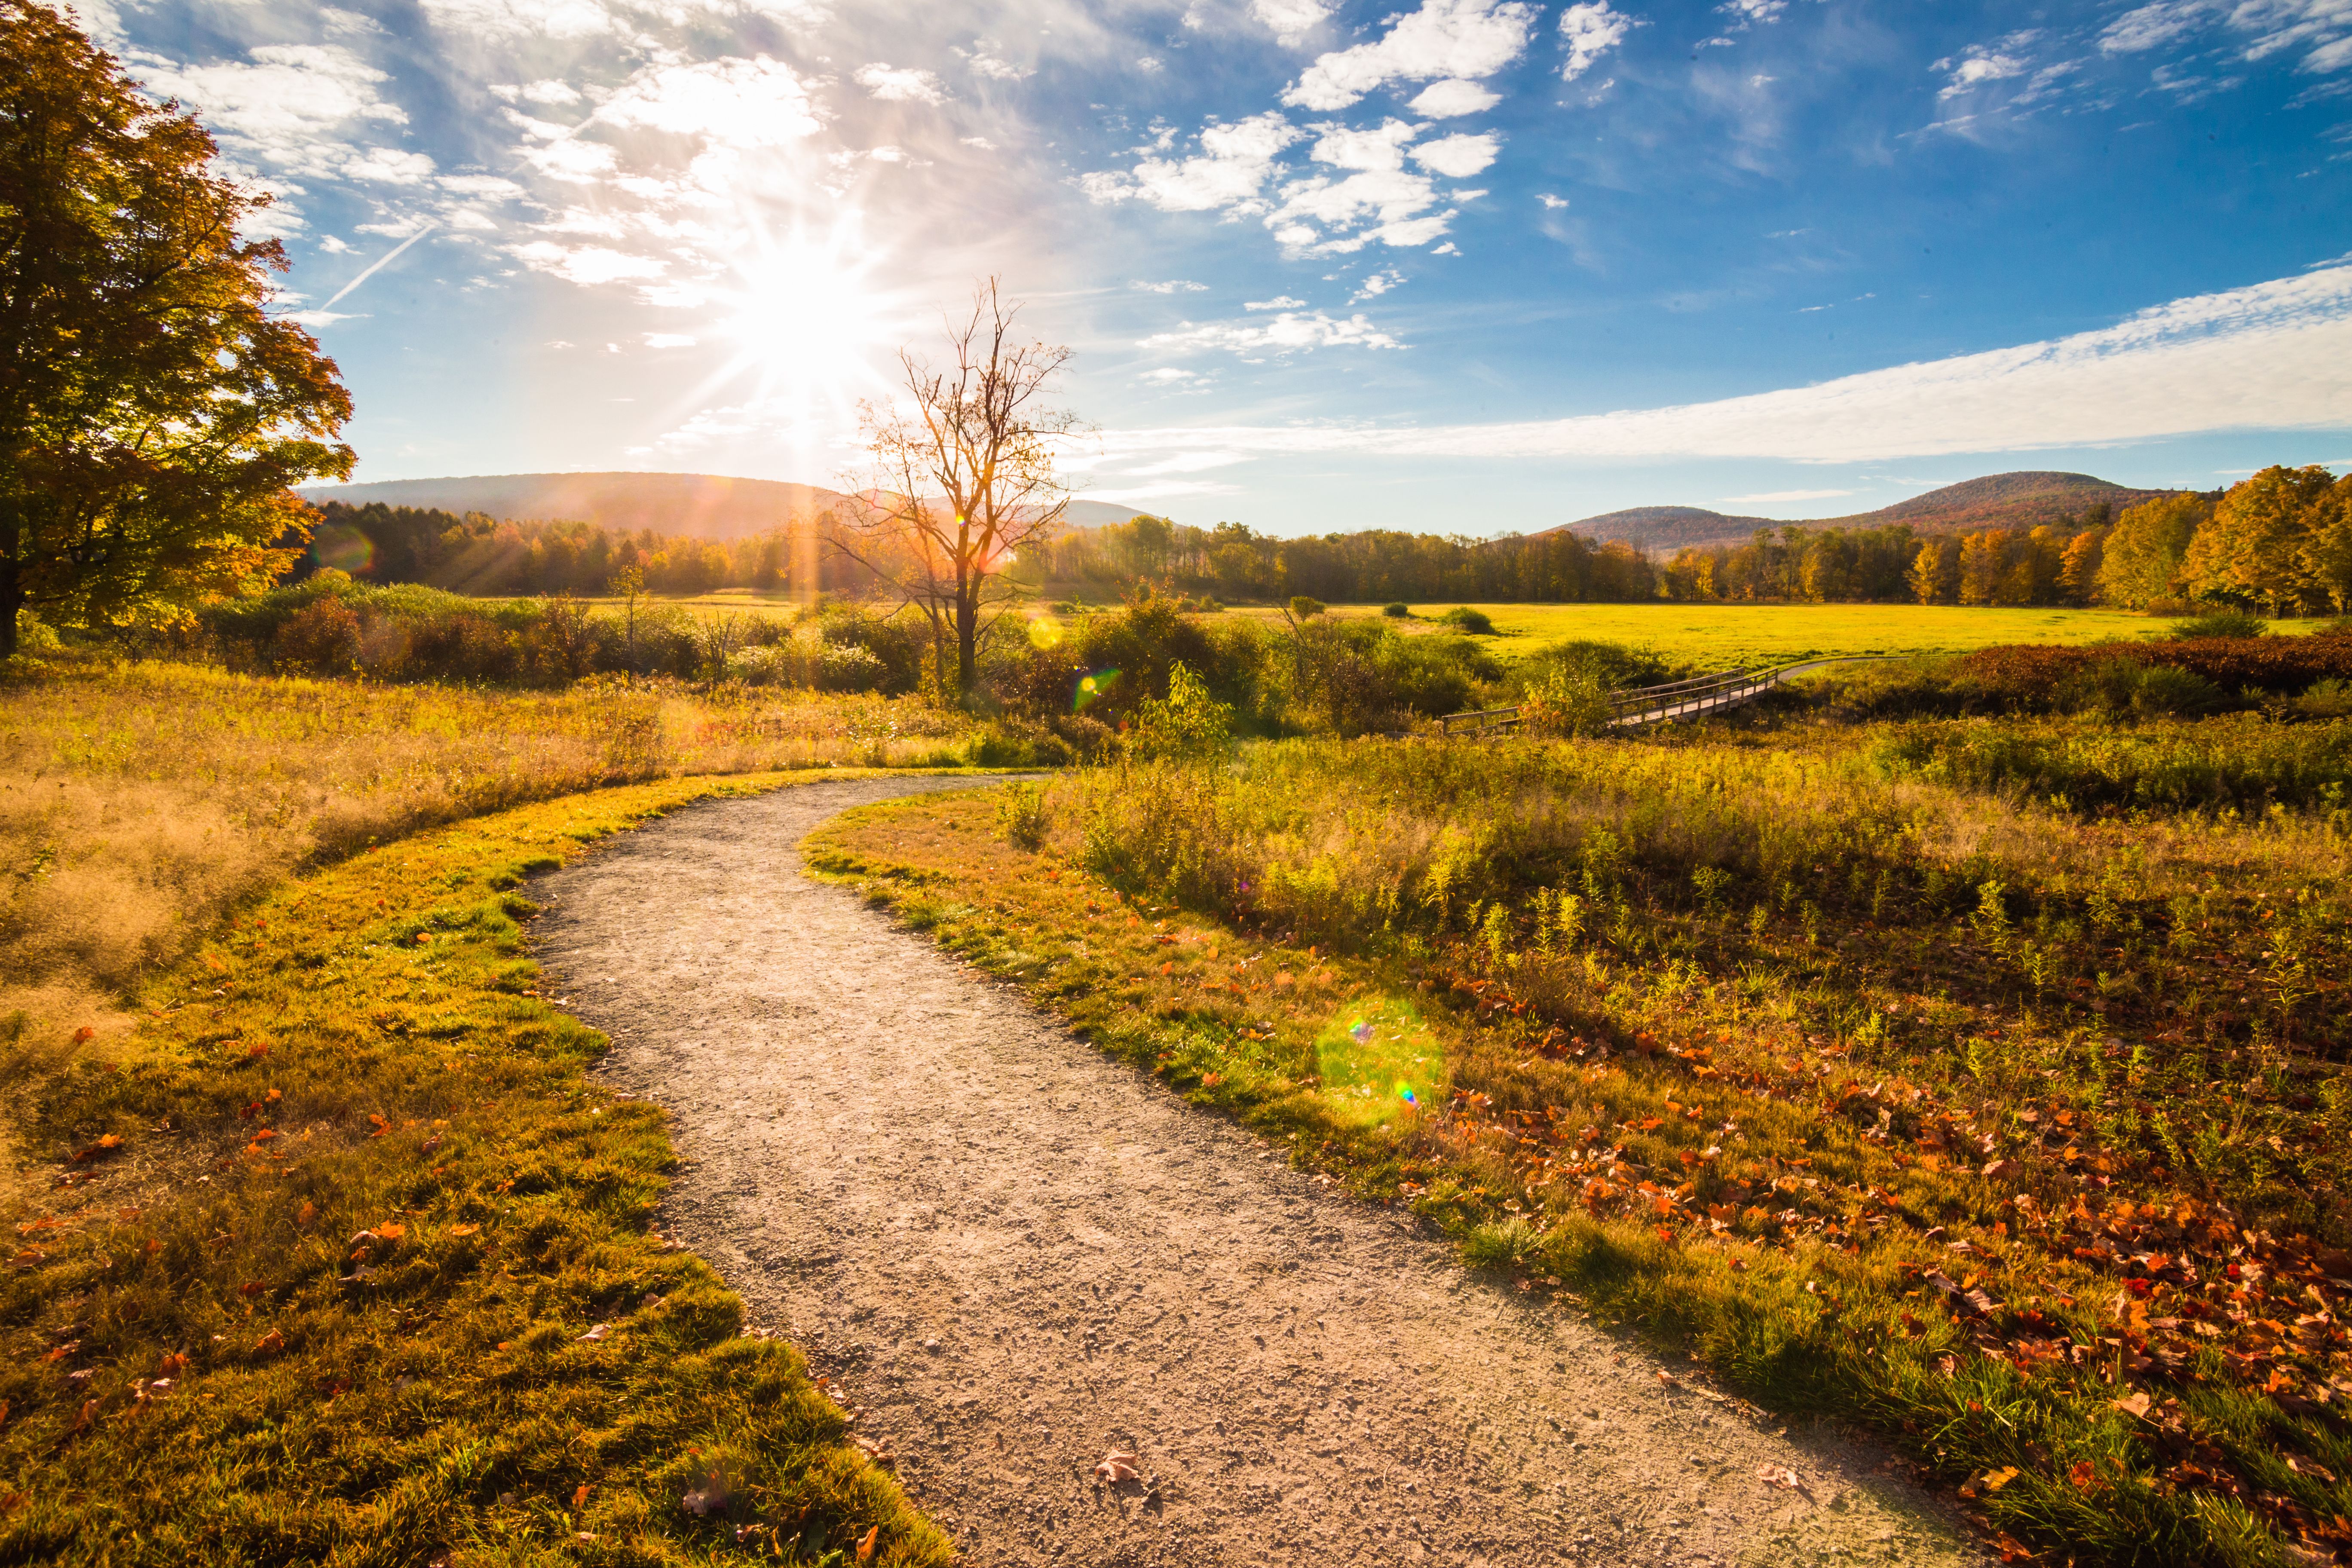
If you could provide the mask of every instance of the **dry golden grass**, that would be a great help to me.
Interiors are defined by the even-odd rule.
[[[958,764],[968,721],[910,701],[784,692],[705,696],[675,685],[583,685],[565,693],[520,693],[254,678],[175,664],[69,669],[6,687],[0,714],[0,1047],[19,1067],[121,1037],[139,986],[184,954],[224,912],[297,868],[432,826],[604,785],[667,777],[822,766]]]

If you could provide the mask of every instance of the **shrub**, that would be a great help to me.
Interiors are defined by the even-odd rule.
[[[1518,706],[1522,729],[1531,735],[1551,738],[1596,734],[1606,728],[1612,712],[1605,689],[1591,673],[1556,663],[1548,671],[1540,682],[1528,689]]]
[[[1409,605],[1402,602],[1392,602],[1383,606],[1382,615],[1391,618],[1410,618],[1412,614]]]
[[[1016,784],[1004,792],[996,809],[1001,834],[1007,843],[1019,849],[1034,852],[1042,847],[1047,823],[1044,790],[1038,784]]]
[[[1215,700],[1200,677],[1180,660],[1171,669],[1167,698],[1147,700],[1139,706],[1128,742],[1132,752],[1139,757],[1198,757],[1220,753],[1230,744],[1234,714],[1232,707]]]
[[[1491,618],[1484,612],[1470,606],[1457,606],[1447,611],[1438,618],[1467,634],[1475,636],[1496,636],[1496,629]]]
[[[2279,724],[2249,715],[2193,723],[2153,725],[2129,731],[2093,731],[2058,721],[1945,724],[1912,726],[1879,741],[1869,754],[1870,765],[1883,776],[1915,776],[1935,784],[2049,799],[2078,812],[2111,807],[2174,811],[2231,808],[2255,811],[2274,803],[2295,806],[2334,804],[2352,786],[2352,723]]]
[[[2264,636],[2268,629],[2267,622],[2262,617],[2242,609],[2223,608],[2205,612],[2193,617],[2175,622],[2170,628],[2170,636],[2176,640],[2201,639],[2218,637],[2248,638]]]
[[[1328,608],[1322,602],[1307,595],[1295,595],[1288,602],[1288,613],[1294,620],[1302,620],[1324,615]]]
[[[2214,711],[2226,705],[2226,695],[2211,681],[2193,671],[2159,665],[2146,665],[2130,656],[2111,657],[2059,683],[2052,694],[2054,705],[2065,710],[2101,712],[2112,719],[2199,714]]]
[[[321,596],[288,619],[279,630],[276,641],[279,663],[292,669],[325,675],[348,674],[358,659],[362,642],[360,619],[337,595]]]

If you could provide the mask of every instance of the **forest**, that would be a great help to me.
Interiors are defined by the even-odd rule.
[[[1490,539],[1383,530],[1282,538],[1227,521],[1204,529],[1143,513],[1122,524],[1068,531],[1012,571],[1034,592],[1111,596],[1144,584],[1208,600],[1282,600],[1299,594],[1328,602],[1865,602],[2013,606],[2073,605],[2163,610],[2215,601],[2284,615],[2340,612],[2352,605],[2352,482],[2320,468],[2272,467],[2223,491],[2179,493],[2114,513],[2096,504],[2066,523],[1934,535],[1900,524],[1864,529],[1783,525],[1739,545],[1685,549],[1661,562],[1622,542],[1596,542],[1563,530]],[[841,548],[842,526],[829,511],[806,525],[724,542],[603,529],[583,522],[496,520],[482,513],[329,502],[317,521],[297,576],[331,565],[369,583],[421,583],[474,595],[597,595],[630,568],[651,592],[688,596],[724,588],[856,594],[877,584],[874,574]]]

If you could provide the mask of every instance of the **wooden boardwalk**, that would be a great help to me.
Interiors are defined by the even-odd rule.
[[[1610,729],[1627,729],[1727,710],[1753,700],[1798,675],[1828,666],[1890,656],[1873,655],[1817,658],[1760,670],[1735,670],[1676,682],[1610,693]],[[1518,706],[1444,715],[1439,721],[1442,734],[1484,735],[1517,729],[1520,721]]]

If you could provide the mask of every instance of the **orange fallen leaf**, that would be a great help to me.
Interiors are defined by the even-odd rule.
[[[94,1397],[86,1401],[81,1407],[72,1430],[79,1432],[88,1427],[91,1422],[100,1405],[100,1400]]]
[[[2151,1406],[2151,1397],[2143,1391],[2126,1398],[2116,1399],[2110,1402],[2114,1407],[2133,1416],[2142,1418],[2147,1416]]]
[[[274,1130],[264,1128],[254,1132],[251,1141],[252,1144],[257,1145],[277,1138],[280,1135]]]
[[[319,1211],[313,1203],[305,1201],[298,1214],[297,1220],[298,1226],[307,1227],[315,1221]]]
[[[283,1350],[285,1343],[282,1333],[278,1331],[273,1330],[256,1343],[254,1348],[257,1353],[273,1354]]]
[[[454,1237],[463,1237],[477,1234],[480,1227],[474,1224],[458,1224],[449,1226],[449,1234]]]
[[[1786,1467],[1768,1465],[1759,1468],[1759,1478],[1764,1483],[1791,1491],[1801,1491],[1804,1489],[1797,1473]]]
[[[1126,1480],[1139,1479],[1139,1470],[1136,1468],[1138,1457],[1134,1452],[1116,1449],[1109,1452],[1094,1468],[1095,1479],[1105,1484],[1115,1486]]]
[[[582,1507],[589,1498],[592,1489],[590,1484],[583,1483],[575,1489],[571,1505],[575,1509]]]
[[[271,1047],[265,1042],[252,1044],[247,1049],[247,1060],[257,1060],[267,1057]]]
[[[247,1281],[239,1287],[239,1294],[249,1298],[263,1293],[268,1288],[264,1283],[257,1281]]]
[[[77,1029],[73,1037],[73,1043],[77,1045],[84,1044],[95,1037],[95,1029],[89,1026],[82,1026]]]
[[[373,1227],[377,1237],[383,1240],[395,1241],[404,1237],[405,1234],[405,1226],[394,1223],[385,1223]]]
[[[856,1551],[856,1560],[862,1563],[871,1560],[878,1539],[879,1526],[871,1527],[860,1542]]]

